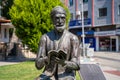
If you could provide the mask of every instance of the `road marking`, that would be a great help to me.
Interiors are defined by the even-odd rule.
[[[120,71],[114,70],[106,70],[103,72],[106,72],[112,74],[119,76],[120,76]]]

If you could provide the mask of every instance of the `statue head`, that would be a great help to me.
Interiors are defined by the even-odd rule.
[[[51,18],[53,22],[55,30],[57,30],[59,32],[63,32],[65,30],[66,26],[66,12],[63,7],[59,6],[56,6],[56,7],[52,9],[51,14]]]

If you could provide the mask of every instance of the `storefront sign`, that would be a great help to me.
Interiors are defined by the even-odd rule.
[[[94,36],[107,36],[116,35],[116,31],[102,31],[100,32],[96,32],[95,31]]]
[[[116,35],[120,35],[120,29],[116,29]]]

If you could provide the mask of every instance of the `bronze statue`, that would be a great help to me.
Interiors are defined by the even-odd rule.
[[[80,66],[79,61],[80,61],[79,58],[80,55],[78,49],[79,51],[79,41],[77,37],[78,36],[76,36],[70,32],[66,30],[66,11],[60,6],[56,6],[51,12],[51,16],[54,26],[54,30],[51,30],[53,31],[47,33],[42,36],[39,44],[39,48],[35,64],[37,69],[42,69],[44,66],[44,70],[43,73],[35,80],[75,80],[75,70],[79,70],[80,69],[79,64]]]

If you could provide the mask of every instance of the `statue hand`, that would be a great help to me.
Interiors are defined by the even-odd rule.
[[[44,57],[44,60],[47,65],[48,63],[48,57],[46,57],[48,56]]]
[[[65,64],[65,60],[63,60],[57,57],[56,56],[54,61],[59,64],[61,64],[63,67]]]

